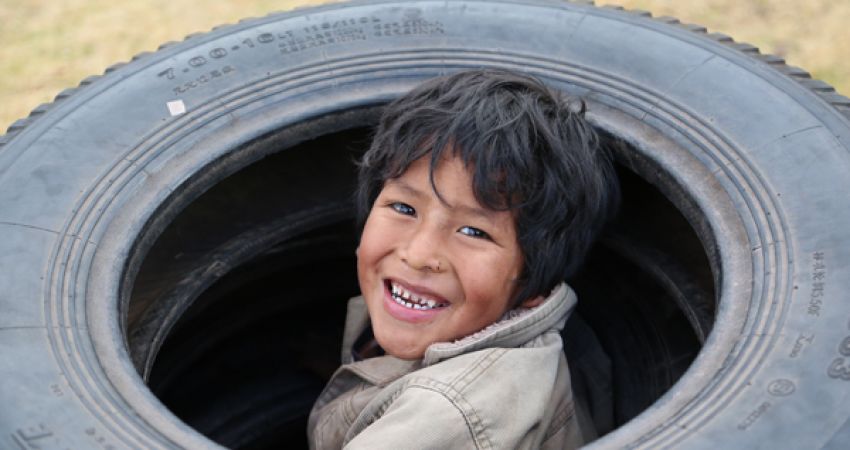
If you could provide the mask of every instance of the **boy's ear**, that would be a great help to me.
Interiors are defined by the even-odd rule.
[[[542,296],[538,296],[533,298],[525,300],[526,301],[521,302],[519,306],[523,308],[532,308],[538,306],[543,303],[543,301],[546,299]]]

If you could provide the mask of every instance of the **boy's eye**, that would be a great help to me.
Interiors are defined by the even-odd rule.
[[[473,227],[467,226],[462,226],[458,231],[463,234],[469,236],[477,238],[486,239],[490,239],[490,237],[487,233],[482,230]]]
[[[398,202],[394,202],[390,204],[391,208],[397,212],[404,215],[415,215],[415,210],[410,206],[404,203]]]

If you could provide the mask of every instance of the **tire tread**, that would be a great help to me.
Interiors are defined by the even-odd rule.
[[[812,78],[811,74],[802,68],[788,64],[785,59],[779,56],[761,52],[759,48],[746,42],[737,42],[730,36],[722,33],[714,32],[709,33],[707,28],[697,24],[683,23],[675,17],[667,16],[659,16],[648,19],[672,26],[676,26],[701,35],[716,42],[732,48],[748,56],[764,63],[795,81],[821,98],[832,106],[847,119],[850,120],[850,98],[838,93],[833,86],[821,80]],[[619,10],[642,17],[648,17],[643,10],[632,10],[613,5],[605,5],[604,8]]]

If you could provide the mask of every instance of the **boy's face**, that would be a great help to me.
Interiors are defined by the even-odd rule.
[[[507,309],[516,289],[516,280],[522,268],[522,258],[516,235],[514,220],[510,212],[486,209],[477,202],[473,193],[471,175],[457,157],[443,159],[434,172],[435,183],[446,203],[438,198],[429,181],[429,156],[412,164],[399,178],[387,181],[372,207],[364,228],[357,254],[359,283],[367,304],[376,340],[388,354],[405,359],[420,359],[429,345],[438,342],[449,342],[471,334],[497,321]]]

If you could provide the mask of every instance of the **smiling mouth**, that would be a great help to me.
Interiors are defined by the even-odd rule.
[[[396,303],[404,307],[415,310],[433,310],[448,307],[451,303],[438,301],[437,300],[421,296],[412,293],[400,285],[388,280],[386,283],[392,298]]]

